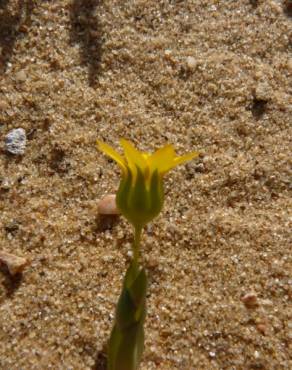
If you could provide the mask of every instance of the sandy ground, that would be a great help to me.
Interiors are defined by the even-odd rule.
[[[10,277],[4,265],[0,272],[0,370],[65,369],[104,369],[104,345],[109,336],[122,278],[129,260],[131,229],[123,217],[111,223],[97,216],[97,202],[100,197],[117,189],[119,174],[118,167],[95,149],[97,137],[116,147],[121,136],[130,139],[141,149],[151,151],[168,142],[175,144],[179,154],[192,150],[200,150],[201,158],[172,172],[165,181],[166,198],[164,210],[157,220],[146,229],[143,240],[143,259],[148,271],[150,283],[146,329],[146,346],[141,370],[164,369],[292,369],[291,141],[291,4],[278,0],[199,1],[115,0],[35,1],[0,0],[0,7],[0,211],[0,250],[31,258],[31,263],[20,276]],[[5,136],[12,128],[26,129],[27,146],[23,157],[8,155],[5,151]],[[249,309],[244,302],[247,294],[253,294],[254,306]]]

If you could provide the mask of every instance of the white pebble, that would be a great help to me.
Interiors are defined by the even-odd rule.
[[[187,66],[190,70],[193,70],[196,66],[197,65],[196,61],[194,57],[189,56],[186,60]]]
[[[255,351],[254,353],[254,357],[257,359],[260,358],[260,352],[259,351]]]
[[[171,56],[172,53],[171,50],[167,49],[166,51],[165,49],[165,56],[167,57]]]
[[[106,195],[99,201],[98,206],[98,213],[102,215],[116,215],[120,213],[117,207],[116,202],[116,195],[112,194],[108,194],[110,195]]]
[[[26,133],[24,129],[22,128],[12,129],[6,136],[5,139],[5,145],[6,151],[12,154],[17,155],[23,155],[25,151],[26,145]]]

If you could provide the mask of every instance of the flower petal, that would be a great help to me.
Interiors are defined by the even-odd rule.
[[[172,166],[175,156],[175,152],[173,146],[174,145],[169,144],[155,151],[148,159],[148,161],[151,173],[152,173],[156,170],[160,173],[162,174],[168,171],[168,169]]]
[[[172,168],[177,166],[183,163],[191,160],[199,156],[199,153],[197,152],[193,152],[186,154],[182,156],[177,156],[174,160],[174,166],[173,164]]]
[[[165,165],[162,172],[161,171],[162,175],[179,165],[183,163],[191,160],[197,157],[200,154],[197,152],[192,152],[182,156],[177,156],[171,161],[165,162]]]
[[[119,165],[121,169],[125,172],[127,171],[127,167],[125,159],[109,145],[98,140],[97,143],[99,151],[100,150],[111,158]]]
[[[128,165],[133,173],[137,172],[136,171],[136,166],[141,169],[142,172],[144,173],[147,167],[147,161],[145,157],[142,152],[141,152],[134,147],[132,143],[125,139],[120,139],[121,146],[123,147],[125,155]]]

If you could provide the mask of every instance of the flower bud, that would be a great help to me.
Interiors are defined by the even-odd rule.
[[[158,215],[162,208],[164,199],[163,190],[163,184],[162,177],[157,170],[153,172],[149,180],[146,175],[137,165],[137,173],[135,174],[128,169],[126,174],[122,178],[117,194],[116,202],[118,207],[121,212],[135,228],[141,228]]]

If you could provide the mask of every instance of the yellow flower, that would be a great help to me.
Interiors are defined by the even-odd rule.
[[[158,175],[163,175],[173,168],[198,156],[198,152],[192,152],[182,156],[177,156],[174,150],[173,145],[169,144],[159,149],[152,154],[139,151],[132,144],[132,143],[122,138],[120,141],[124,151],[124,157],[107,144],[97,140],[98,147],[100,150],[116,161],[122,170],[124,175],[126,175],[128,171],[132,174],[133,181],[135,181],[137,174],[137,168],[140,169],[149,186],[151,177],[157,169]]]
[[[108,348],[108,370],[137,370],[141,359],[144,345],[144,323],[146,312],[146,302],[147,276],[144,269],[140,269],[138,261],[142,228],[155,217],[159,214],[162,208],[164,199],[163,188],[163,176],[174,167],[198,156],[197,151],[181,156],[177,156],[172,145],[167,145],[159,149],[152,154],[139,151],[127,140],[121,139],[120,143],[124,151],[124,157],[107,144],[102,142],[98,141],[98,148],[118,163],[122,171],[122,177],[116,199],[117,205],[121,212],[131,223],[134,227],[135,231],[134,241],[132,245],[133,251],[133,259],[124,279],[123,288],[117,307],[114,326],[112,330]]]
[[[198,152],[192,152],[182,156],[177,156],[172,145],[167,145],[159,149],[152,154],[139,151],[128,140],[123,139],[119,140],[124,151],[124,157],[107,144],[100,141],[96,141],[99,149],[117,162],[122,171],[122,178],[117,195],[117,205],[123,215],[133,224],[136,229],[140,229],[148,222],[158,215],[162,208],[163,202],[163,183],[162,181],[163,175],[175,167],[198,156]]]

